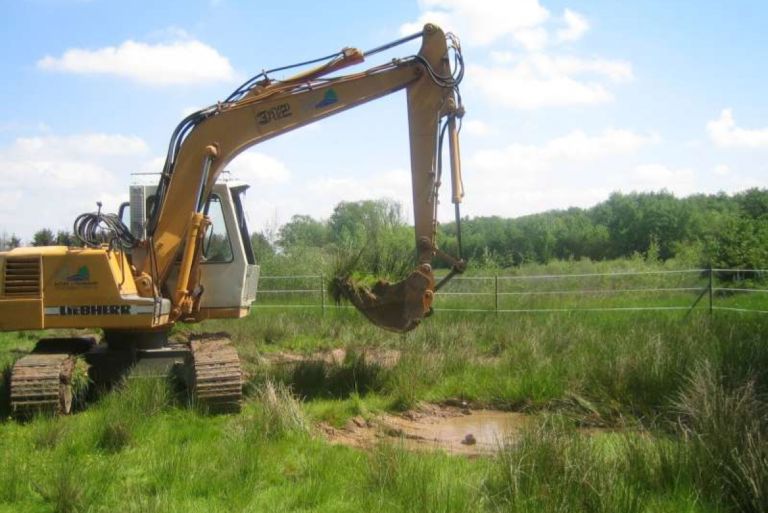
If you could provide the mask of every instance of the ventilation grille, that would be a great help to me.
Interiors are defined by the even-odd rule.
[[[8,258],[5,263],[4,284],[4,294],[7,296],[40,296],[40,259],[36,257],[29,258]]]

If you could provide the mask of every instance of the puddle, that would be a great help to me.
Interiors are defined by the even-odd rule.
[[[353,418],[343,429],[337,429],[327,425],[320,426],[327,439],[331,442],[362,448],[370,448],[380,441],[400,442],[409,450],[442,450],[453,454],[476,455],[486,455],[495,452],[503,441],[517,438],[531,419],[531,415],[515,412],[506,412],[491,410],[469,410],[460,408],[431,405],[426,405],[418,410],[410,411],[399,415],[389,414],[381,414],[368,421],[359,417]]]

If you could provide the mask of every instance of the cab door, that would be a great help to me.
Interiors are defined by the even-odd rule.
[[[252,249],[241,198],[248,186],[244,185],[231,187],[226,183],[216,183],[203,212],[210,220],[211,224],[208,228],[203,243],[200,270],[200,285],[202,289],[199,312],[194,316],[199,320],[211,318],[234,318],[247,316],[251,303],[255,300],[260,267],[256,264]],[[180,262],[176,262],[167,281],[169,290],[175,290]]]
[[[205,207],[204,212],[211,222],[203,242],[200,282],[203,288],[200,306],[202,318],[240,317],[247,314],[251,303],[255,300],[259,269],[254,257],[242,204],[241,197],[248,186],[230,187],[225,183],[216,185]]]

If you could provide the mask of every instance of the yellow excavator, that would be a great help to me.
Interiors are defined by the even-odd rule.
[[[343,279],[340,291],[374,324],[401,333],[412,329],[431,312],[434,294],[449,278],[464,271],[464,261],[438,249],[436,239],[438,192],[442,178],[443,142],[447,137],[452,197],[459,225],[459,205],[463,196],[458,137],[463,110],[459,89],[464,67],[459,40],[428,23],[422,31],[365,52],[352,48],[315,60],[263,72],[244,83],[225,100],[185,117],[173,133],[158,184],[131,186],[130,201],[115,214],[89,213],[78,217],[73,228],[84,247],[30,247],[0,253],[0,330],[99,329],[104,333],[98,344],[94,337],[44,338],[12,367],[10,379],[11,412],[20,417],[37,412],[70,413],[77,361],[87,362],[91,381],[109,386],[132,369],[181,370],[192,400],[213,411],[239,411],[242,397],[242,374],[236,350],[223,335],[193,337],[184,343],[171,342],[167,336],[174,323],[245,317],[256,296],[259,268],[252,253],[241,197],[248,185],[222,178],[226,165],[241,152],[265,140],[403,89],[407,95],[416,250],[415,270],[403,281],[393,284],[382,281],[364,290]],[[330,76],[339,70],[362,62],[368,57],[415,39],[422,39],[418,54],[396,59],[358,73]],[[436,257],[446,262],[452,270],[437,284],[431,266]],[[269,75],[298,66],[313,68],[280,81]],[[130,227],[122,220],[125,212],[130,211]]]

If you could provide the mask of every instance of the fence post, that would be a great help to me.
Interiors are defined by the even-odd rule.
[[[322,314],[324,317],[325,313],[325,297],[324,276],[322,272],[320,275],[320,286],[321,302],[321,306]]]
[[[711,318],[713,311],[713,270],[712,265],[710,262],[709,269],[709,312]]]
[[[499,306],[499,287],[498,274],[497,274],[493,277],[495,277],[495,311],[498,316]]]

